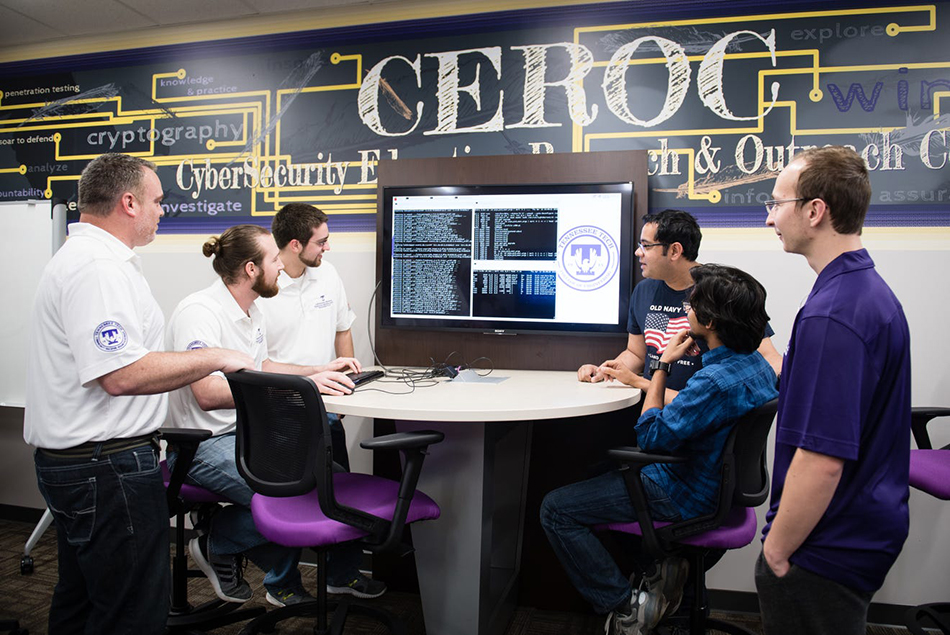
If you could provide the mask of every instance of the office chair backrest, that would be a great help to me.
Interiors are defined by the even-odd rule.
[[[305,377],[246,370],[226,375],[234,398],[237,416],[236,458],[238,470],[254,491],[271,497],[286,497],[306,494],[317,487],[317,473],[326,473],[331,465],[331,448],[325,408],[313,381]]]
[[[733,452],[735,459],[735,484],[731,503],[736,506],[755,507],[765,501],[769,493],[770,481],[767,463],[767,442],[770,430],[776,415],[778,399],[773,399],[744,415],[736,426]]]
[[[777,398],[760,406],[740,417],[730,432],[723,450],[719,495],[715,511],[708,515],[672,524],[657,530],[657,535],[666,541],[676,541],[725,524],[734,507],[754,507],[764,502],[768,495],[770,485],[766,457],[766,447],[768,436],[777,408]]]
[[[325,406],[314,382],[308,377],[244,370],[226,374],[234,399],[237,413],[236,460],[238,470],[254,492],[273,497],[290,497],[304,495],[316,490],[321,510],[328,518],[360,528],[377,538],[387,533],[390,522],[338,503],[334,494],[332,446]]]

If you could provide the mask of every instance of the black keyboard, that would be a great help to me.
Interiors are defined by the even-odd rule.
[[[380,370],[368,370],[361,372],[351,372],[346,374],[353,382],[356,387],[358,387],[364,384],[380,378],[384,376],[384,371]]]

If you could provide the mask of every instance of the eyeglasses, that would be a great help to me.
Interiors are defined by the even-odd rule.
[[[774,213],[778,206],[784,203],[791,202],[795,202],[815,200],[812,198],[792,198],[790,199],[769,200],[764,203],[767,212],[770,214]]]
[[[639,242],[638,245],[641,250],[645,252],[654,247],[662,245],[667,247],[670,243],[660,242],[649,243]]]

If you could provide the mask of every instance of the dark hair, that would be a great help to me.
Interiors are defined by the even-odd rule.
[[[696,261],[702,237],[701,231],[695,218],[687,212],[679,210],[667,209],[657,213],[649,213],[643,217],[643,224],[656,224],[656,230],[655,241],[664,244],[662,254],[666,255],[670,244],[677,242],[682,245],[684,257],[690,261]]]
[[[805,199],[799,205],[813,199],[820,198],[828,205],[832,227],[840,234],[860,234],[869,205],[872,193],[867,167],[863,159],[853,150],[840,146],[830,146],[810,149],[797,155],[794,160],[801,160],[806,164],[799,174],[796,196]]]
[[[157,170],[155,164],[140,158],[120,153],[106,153],[92,160],[83,170],[78,185],[78,202],[80,213],[103,217],[109,215],[124,192],[131,192],[137,196],[141,196],[144,175],[143,169]]]
[[[756,350],[764,337],[769,317],[765,310],[766,292],[763,286],[753,277],[740,269],[716,264],[707,264],[690,269],[694,284],[689,300],[697,320],[704,325],[710,324],[724,345],[737,352],[750,353]]]
[[[266,229],[256,225],[244,224],[233,226],[224,231],[220,236],[212,236],[203,244],[202,251],[207,258],[214,255],[213,268],[226,284],[235,284],[241,280],[241,275],[247,262],[251,262],[260,267],[263,259],[263,253],[258,238],[269,233]]]
[[[328,218],[325,213],[312,205],[300,203],[290,203],[281,208],[273,219],[271,229],[279,249],[283,249],[290,241],[295,239],[304,245],[310,240],[313,230],[327,222]]]

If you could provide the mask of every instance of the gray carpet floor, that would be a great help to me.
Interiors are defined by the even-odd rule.
[[[25,543],[33,528],[32,524],[0,519],[0,618],[16,618],[31,635],[46,634],[46,619],[52,591],[57,579],[56,546],[54,529],[47,531],[33,551],[34,571],[31,575],[20,575],[20,561]],[[518,607],[504,635],[599,635],[603,633],[604,618],[593,614],[586,614],[543,611],[528,607]],[[372,603],[389,611],[404,620],[409,635],[425,635],[420,598],[415,594],[389,592]],[[386,629],[373,622],[354,616],[347,621],[346,635],[382,635]],[[245,606],[269,606],[265,601],[261,584],[263,573],[249,565],[246,576],[256,594]],[[189,598],[194,604],[213,599],[213,590],[204,578],[189,581]],[[298,619],[282,623],[279,627],[280,635],[302,635],[312,633],[312,620]],[[716,614],[756,633],[762,633],[758,616],[742,614]],[[305,587],[312,591],[316,585],[316,568],[311,566],[302,566]],[[873,626],[868,627],[869,635],[904,635],[907,630]],[[215,629],[215,634],[236,635],[240,630],[241,624]]]

